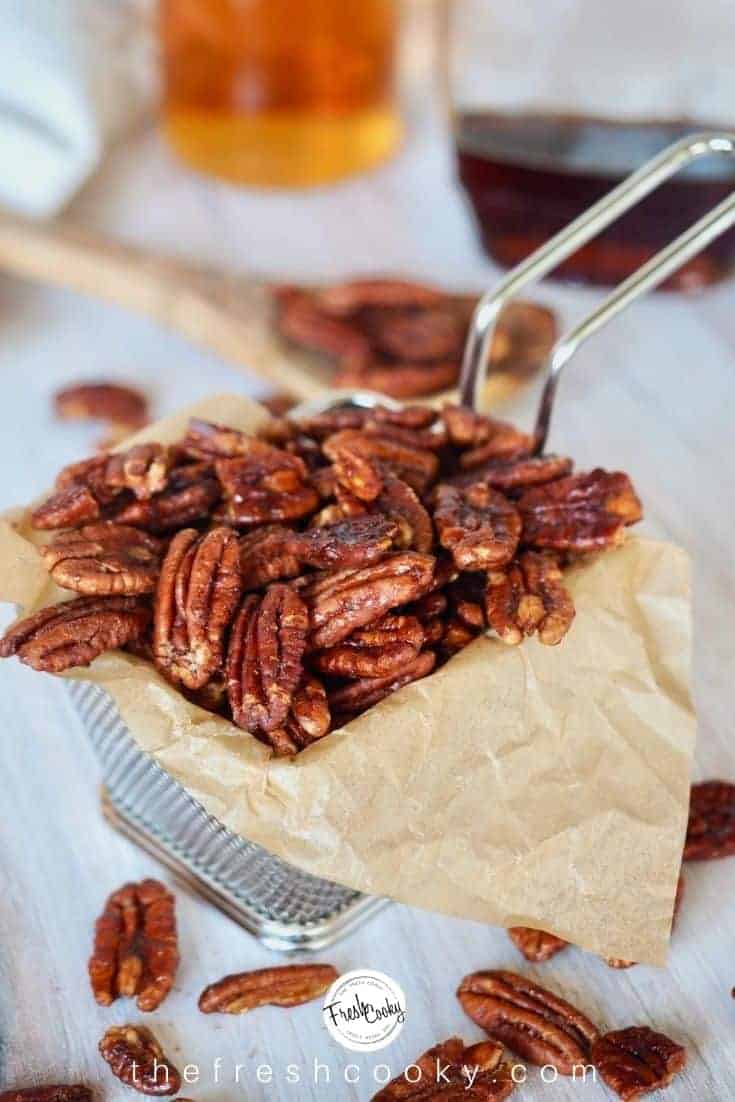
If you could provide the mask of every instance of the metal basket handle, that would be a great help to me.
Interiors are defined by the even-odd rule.
[[[662,183],[693,161],[709,154],[735,156],[735,133],[704,132],[689,136],[671,145],[622,182],[509,273],[496,289],[484,295],[475,309],[465,349],[460,382],[460,402],[478,409],[488,369],[488,354],[499,313],[509,300],[530,283],[543,277]],[[625,280],[592,312],[556,342],[550,354],[535,427],[537,452],[543,451],[547,439],[558,381],[562,370],[583,343],[630,303],[658,285],[735,223],[735,196],[735,191]]]

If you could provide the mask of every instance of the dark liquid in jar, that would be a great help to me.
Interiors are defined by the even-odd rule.
[[[642,164],[677,139],[702,128],[691,124],[623,124],[586,119],[468,113],[457,116],[455,127],[459,175],[473,205],[485,249],[494,260],[509,268],[519,263]],[[735,165],[726,158],[704,158],[656,190],[561,265],[554,274],[565,278],[603,285],[617,284],[729,194],[735,185]],[[735,228],[722,235],[671,277],[665,286],[687,291],[722,279],[735,265]]]

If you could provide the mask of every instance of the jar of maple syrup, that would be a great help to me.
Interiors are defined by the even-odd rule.
[[[735,34],[735,7],[730,0],[680,0],[675,19],[665,0],[652,0],[642,7],[637,0],[563,0],[525,0],[523,5],[493,5],[481,0],[458,0],[452,7],[450,68],[453,102],[453,133],[458,177],[465,190],[486,252],[506,268],[519,263],[641,165],[677,139],[700,129],[731,127],[735,120],[735,89],[724,43]],[[700,160],[656,190],[559,267],[555,275],[598,284],[617,284],[731,192],[735,186],[735,163],[722,157]],[[710,284],[731,272],[735,263],[735,230],[728,231],[678,271],[666,286],[689,290]]]
[[[394,153],[401,137],[401,121],[395,86],[395,64],[398,28],[398,0],[159,0],[160,39],[162,48],[164,128],[170,144],[183,159],[200,170],[238,182],[259,186],[297,187],[327,183],[371,167]]]

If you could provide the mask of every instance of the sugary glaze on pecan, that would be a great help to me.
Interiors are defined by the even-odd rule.
[[[227,688],[234,721],[246,730],[268,734],[284,724],[289,714],[295,692],[303,675],[303,658],[309,625],[308,610],[298,593],[288,586],[277,584],[270,587],[263,597],[252,595],[246,597],[232,627],[226,666]]]
[[[60,472],[54,492],[30,517],[37,528],[66,528],[40,551],[55,581],[86,596],[16,625],[0,643],[0,654],[15,654],[39,668],[58,672],[118,645],[150,662],[193,703],[232,720],[280,755],[296,753],[412,681],[427,675],[489,629],[511,644],[534,632],[544,645],[558,644],[571,626],[575,609],[563,581],[562,567],[580,555],[618,542],[641,510],[627,475],[599,471],[571,475],[571,459],[532,455],[534,439],[505,423],[461,408],[336,408],[303,420],[273,419],[256,435],[194,418],[182,439],[164,447],[153,442],[74,463]],[[389,307],[369,303],[349,315],[388,345],[413,330],[425,357],[430,339],[449,340],[443,299],[422,319],[405,316],[416,306]],[[443,361],[407,362],[407,369],[423,372]]]
[[[685,860],[704,860],[735,855],[735,784],[717,779],[692,785],[687,833],[683,856]]]
[[[0,1102],[92,1102],[92,1091],[87,1086],[80,1084],[52,1084],[41,1086],[35,1086],[24,1088],[13,1088],[0,1093]]]
[[[112,522],[100,522],[60,533],[49,543],[39,549],[46,566],[57,585],[85,595],[124,595],[148,593],[155,589],[162,552],[161,541],[138,529]]]
[[[575,1066],[589,1063],[590,1047],[599,1035],[596,1027],[578,1010],[566,1001],[519,975],[505,971],[487,971],[474,973],[464,978],[457,992],[460,1003],[470,1018],[493,1038],[504,1043],[509,1049],[534,1064],[554,1066],[561,1075],[573,1075]]]
[[[13,625],[0,640],[0,657],[18,656],[22,662],[39,671],[58,673],[70,668],[87,666],[97,657],[106,651],[115,649],[142,638],[151,619],[150,608],[137,597],[81,597],[70,601],[47,607]]]
[[[474,1102],[501,1102],[511,1094],[515,1087],[510,1066],[502,1062],[503,1045],[488,1041],[466,1046],[460,1038],[454,1037],[431,1048],[411,1064],[402,1075],[393,1080],[373,1096],[373,1102],[422,1102],[429,1099],[444,1102],[468,1098]]]
[[[593,1043],[591,1053],[592,1061],[607,1086],[626,1102],[630,1102],[644,1095],[670,1085],[676,1075],[686,1067],[687,1057],[685,1048],[661,1033],[656,1032],[645,1026],[638,1026],[612,1031],[600,1037]]]
[[[137,997],[137,1008],[145,1012],[154,1010],[162,1003],[172,986],[179,963],[174,897],[160,881],[149,879],[136,884],[128,883],[110,895],[95,925],[94,944],[88,967],[93,996],[100,1005],[108,1006],[120,996]]]
[[[505,496],[483,484],[479,483],[463,489],[443,483],[437,488],[434,518],[441,545],[452,553],[458,569],[465,571],[493,570],[510,562],[514,556],[521,534],[521,519],[517,510]]]
[[[524,927],[513,927],[508,929],[508,935],[518,949],[529,962],[537,963],[546,962],[568,946],[568,942],[546,931]]]
[[[311,963],[281,966],[229,975],[205,988],[199,998],[198,1007],[203,1014],[218,1013],[240,1014],[265,1005],[291,1007],[311,1001],[325,993],[340,975],[332,965]]]
[[[540,641],[546,645],[557,645],[570,629],[575,613],[573,601],[563,582],[563,575],[554,553],[525,551],[504,571],[488,572],[485,596],[485,610],[488,624],[504,642],[516,646],[524,637],[537,633]]]
[[[143,1094],[155,1096],[166,1096],[177,1094],[181,1085],[181,1078],[177,1069],[169,1062],[154,1035],[147,1029],[141,1026],[124,1025],[109,1028],[98,1045],[100,1053],[112,1072],[122,1083]]]
[[[240,550],[237,536],[229,528],[217,527],[202,536],[194,529],[184,529],[173,538],[161,568],[154,604],[153,647],[154,661],[167,678],[192,690],[201,689],[223,664],[225,635],[234,614],[241,593]]]

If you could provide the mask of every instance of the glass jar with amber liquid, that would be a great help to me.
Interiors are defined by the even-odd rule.
[[[391,155],[400,140],[401,126],[394,81],[398,16],[396,0],[160,0],[159,13],[163,66],[165,132],[175,151],[195,168],[235,181],[256,186],[300,187],[327,183],[366,169]]]

